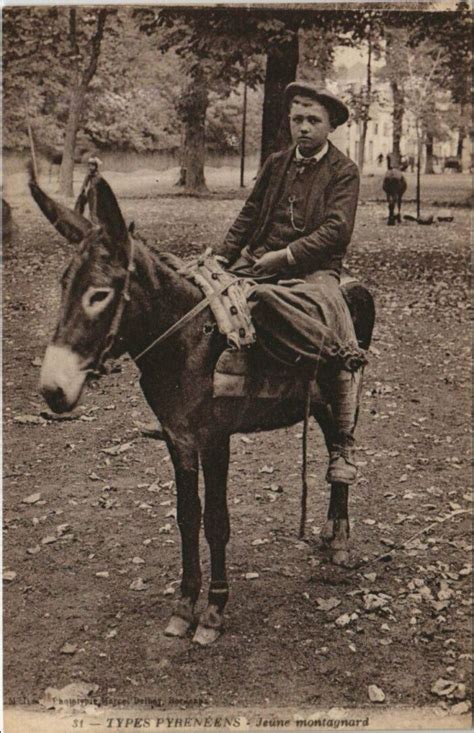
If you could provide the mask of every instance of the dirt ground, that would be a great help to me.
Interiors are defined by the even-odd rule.
[[[58,302],[58,278],[72,251],[48,225],[25,195],[11,200],[18,230],[14,243],[4,251],[4,702],[35,704],[49,687],[61,688],[72,682],[96,683],[104,704],[149,699],[164,707],[300,706],[433,705],[468,710],[472,655],[469,638],[471,533],[469,374],[469,212],[456,208],[454,222],[420,226],[411,222],[387,228],[384,205],[369,202],[360,207],[348,264],[375,294],[378,316],[365,383],[358,437],[359,480],[350,493],[353,562],[367,561],[363,567],[350,570],[328,565],[317,537],[327,511],[326,456],[317,426],[311,428],[311,485],[306,543],[297,540],[300,498],[301,426],[270,433],[234,437],[229,486],[232,533],[228,553],[231,592],[224,635],[209,649],[163,636],[180,573],[180,546],[175,520],[173,471],[164,443],[143,438],[138,425],[151,417],[137,384],[137,371],[129,359],[121,359],[121,370],[89,386],[75,415],[59,420],[45,419],[37,385],[42,354],[53,330]],[[242,203],[236,199],[125,198],[123,212],[162,249],[187,257],[220,239]],[[382,689],[385,702],[369,702],[369,685]],[[204,578],[210,567],[203,537]],[[142,591],[130,587],[140,577]]]

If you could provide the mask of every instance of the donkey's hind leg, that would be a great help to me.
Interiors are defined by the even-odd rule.
[[[327,520],[321,531],[321,540],[330,553],[332,563],[338,565],[346,565],[349,561],[349,536],[350,532],[348,510],[349,485],[340,483],[331,483],[330,498]],[[313,413],[323,432],[329,455],[333,447],[337,442],[337,432],[330,408],[326,405],[316,405]]]
[[[201,506],[198,491],[198,454],[191,441],[182,440],[173,442],[167,440],[168,446],[175,470],[177,493],[177,519],[182,541],[182,567],[181,596],[176,605],[171,618],[165,630],[165,635],[179,637],[185,636],[187,631],[194,622],[194,607],[199,595],[201,587],[201,574],[199,552],[199,537],[201,521]]]
[[[229,436],[224,436],[213,440],[201,453],[201,459],[205,483],[205,500],[204,523],[205,535],[210,548],[211,568],[211,581],[208,597],[208,606],[200,616],[199,623],[192,641],[204,646],[213,643],[219,636],[222,630],[224,609],[228,600],[229,592],[226,571],[226,547],[230,534],[230,527],[226,496],[227,488],[227,478],[229,462]]]

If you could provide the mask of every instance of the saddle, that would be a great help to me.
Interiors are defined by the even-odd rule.
[[[226,339],[228,348],[223,351],[216,364],[213,377],[213,397],[252,397],[283,400],[303,399],[309,386],[312,402],[326,402],[314,375],[298,365],[290,366],[281,362],[267,352],[262,344],[258,342],[249,307],[248,300],[255,285],[252,280],[239,278],[223,269],[213,254],[206,252],[203,256],[184,269],[183,274],[197,285],[208,299],[219,331]],[[356,280],[346,276],[346,282]]]

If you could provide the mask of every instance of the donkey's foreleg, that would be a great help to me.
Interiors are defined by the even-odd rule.
[[[213,442],[212,447],[208,447],[201,452],[201,458],[205,484],[205,500],[204,521],[205,535],[210,548],[211,564],[211,581],[208,597],[208,605],[204,612],[200,615],[199,624],[192,641],[201,645],[207,645],[215,641],[220,634],[223,624],[223,613],[229,594],[226,570],[226,547],[230,534],[230,527],[226,496],[229,459],[229,438],[226,436]]]
[[[346,565],[349,561],[349,542],[350,530],[348,510],[349,485],[341,483],[332,483],[331,488],[330,499],[327,520],[321,532],[321,539],[327,546],[331,554],[331,560],[333,564],[340,565]]]
[[[177,441],[172,444],[168,441],[168,445],[175,470],[177,494],[177,519],[182,541],[182,564],[181,597],[177,602],[172,616],[164,633],[171,636],[184,636],[194,621],[194,607],[199,595],[201,587],[201,574],[199,552],[199,537],[201,521],[201,505],[198,492],[198,452],[193,446],[182,441]]]
[[[395,225],[396,221],[395,216],[395,200],[391,195],[388,200],[389,212],[389,214],[387,224],[390,225]]]
[[[403,195],[399,194],[397,200],[398,212],[397,219],[398,223],[401,223],[401,210],[402,200],[402,196]]]

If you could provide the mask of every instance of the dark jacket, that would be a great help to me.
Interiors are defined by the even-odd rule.
[[[321,270],[341,270],[343,257],[352,236],[359,191],[359,174],[357,166],[330,142],[329,149],[323,159],[316,164],[313,182],[307,196],[304,231],[300,237],[291,243],[291,251],[297,264],[281,275],[304,277]],[[289,166],[292,162],[295,150],[294,146],[289,150],[271,155],[262,167],[254,187],[243,208],[220,246],[214,248],[215,253],[226,257],[231,264],[235,262],[243,248],[247,248],[250,254],[263,242]],[[287,246],[288,242],[282,242],[282,248]]]

